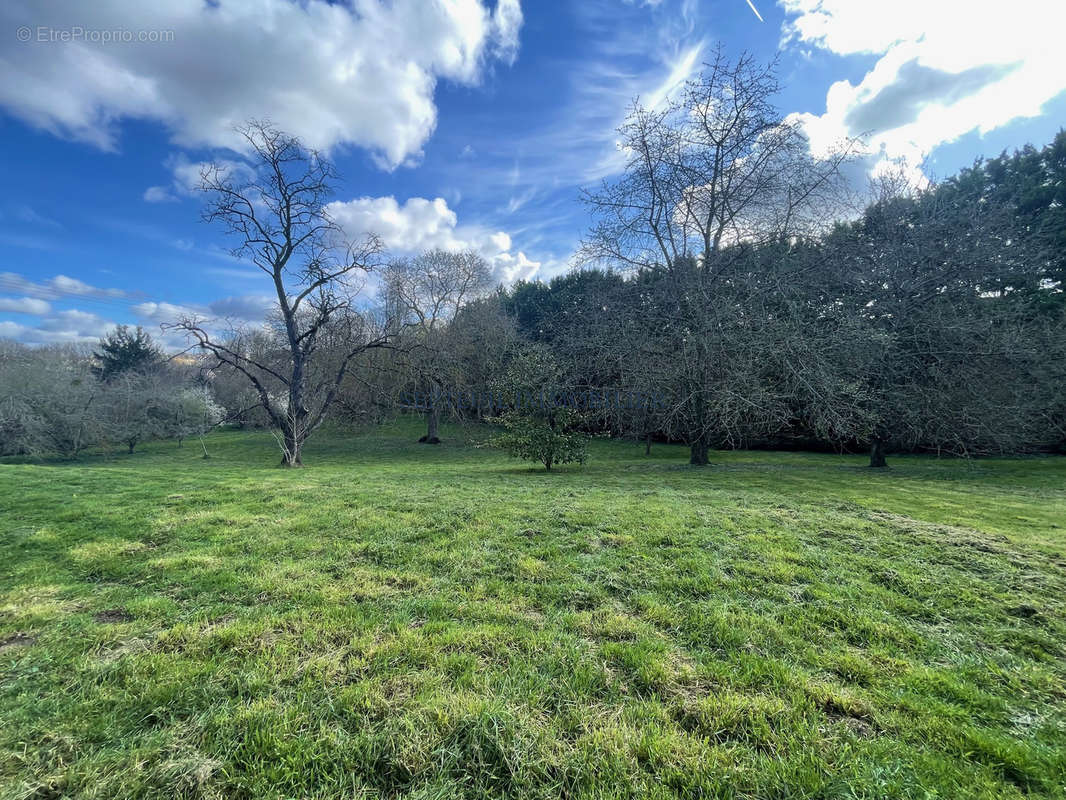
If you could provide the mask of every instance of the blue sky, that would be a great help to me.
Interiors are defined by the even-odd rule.
[[[330,153],[341,173],[334,215],[354,233],[373,229],[397,254],[434,246],[475,248],[486,255],[501,281],[563,273],[589,221],[579,199],[579,189],[614,174],[620,162],[613,132],[630,101],[659,102],[692,74],[718,41],[731,55],[747,49],[763,60],[780,54],[781,112],[798,115],[816,147],[845,135],[867,134],[869,171],[893,157],[932,176],[947,176],[977,156],[1050,139],[1066,119],[1066,77],[1055,48],[1066,23],[1066,4],[1037,0],[1001,3],[914,0],[877,4],[848,0],[780,0],[704,0],[525,2],[514,0],[361,0],[330,4],[316,0],[158,0],[152,3],[7,0],[0,12],[0,180],[8,190],[0,203],[0,335],[33,343],[93,341],[115,321],[155,327],[184,310],[257,319],[268,300],[261,275],[228,255],[226,237],[200,221],[193,181],[202,160],[243,158],[233,149],[232,125],[253,116],[267,118]]]

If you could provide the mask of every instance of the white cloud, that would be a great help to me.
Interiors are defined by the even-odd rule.
[[[22,326],[20,331],[14,332],[14,336],[25,342],[33,344],[63,343],[70,342],[93,343],[114,327],[114,323],[93,313],[75,309],[60,310],[42,319],[36,327]]]
[[[100,298],[122,298],[128,296],[125,291],[115,288],[101,288],[90,285],[78,279],[60,274],[40,283],[32,281],[17,273],[0,272],[0,292],[9,293],[21,293],[37,298],[49,300],[65,296],[80,296]]]
[[[983,133],[1020,118],[1038,115],[1045,103],[1066,89],[1066,70],[1061,69],[1061,31],[1066,29],[1066,4],[1034,0],[1020,0],[1007,4],[985,0],[900,0],[894,3],[859,3],[852,0],[780,0],[787,17],[783,33],[785,41],[820,48],[839,55],[872,54],[880,58],[856,86],[848,81],[835,82],[828,90],[824,115],[801,115],[816,150],[848,136],[866,134],[873,153],[917,165],[933,148],[975,130]]]
[[[657,108],[676,96],[679,91],[699,70],[706,45],[702,40],[687,44],[682,40],[673,41],[673,50],[665,50],[655,68],[632,71],[620,66],[618,62],[633,58],[633,52],[646,53],[647,45],[643,39],[634,42],[623,36],[620,41],[599,43],[603,51],[596,59],[576,67],[573,77],[573,101],[565,110],[567,118],[555,120],[540,150],[549,154],[549,168],[554,174],[558,169],[558,162],[563,161],[582,184],[618,173],[623,169],[627,157],[619,150],[617,130],[634,100],[647,108]],[[657,31],[661,38],[668,27]]]
[[[43,321],[41,327],[46,330],[59,330],[67,328],[96,331],[96,335],[100,335],[106,331],[108,323],[96,314],[76,309],[57,311],[54,315]]]
[[[493,260],[495,273],[504,284],[508,284],[521,280],[529,280],[535,277],[548,279],[566,270],[569,265],[562,265],[561,269],[557,264],[546,265],[545,262],[535,262],[526,257],[524,252],[519,251],[516,255],[509,252],[499,253]]]
[[[276,306],[276,298],[261,293],[221,298],[206,305],[183,305],[164,302],[148,301],[134,305],[130,308],[142,323],[166,324],[175,322],[181,318],[195,316],[205,319],[262,322],[272,307]]]
[[[72,342],[94,342],[115,324],[111,321],[92,312],[74,308],[54,309],[54,303],[90,303],[102,308],[122,308],[129,302],[127,293],[122,290],[96,287],[69,276],[60,275],[38,282],[15,273],[3,272],[0,276],[0,293],[9,294],[19,293],[21,297],[0,297],[0,313],[26,314],[38,317],[36,323],[31,325],[10,320],[0,321],[0,337],[17,339],[29,344],[42,344]]]
[[[60,274],[51,279],[50,284],[57,291],[66,293],[82,295],[91,294],[101,291],[84,282],[79,279],[73,278]]]
[[[413,196],[401,205],[393,196],[380,197],[363,197],[346,202],[336,201],[328,204],[327,212],[353,237],[372,232],[380,237],[388,249],[403,252],[412,252],[433,247],[446,247],[452,244],[458,217],[441,196],[432,200]]]
[[[143,198],[146,202],[153,203],[173,202],[178,199],[165,186],[151,186],[143,193]]]
[[[178,303],[147,299],[140,293],[96,287],[62,274],[38,282],[16,273],[0,272],[0,313],[31,315],[40,318],[33,324],[0,319],[0,338],[14,338],[29,344],[43,344],[59,342],[94,342],[119,322],[143,325],[165,347],[181,349],[188,344],[183,335],[174,331],[161,331],[159,325],[176,322],[184,316],[196,316],[214,323],[262,322],[277,300],[269,294],[254,293],[223,297],[208,303]],[[89,311],[77,307],[86,305],[95,310]],[[252,270],[261,280],[262,272]]]
[[[628,7],[613,0],[585,0],[570,7],[583,46],[561,65],[547,65],[554,88],[552,103],[525,128],[520,139],[498,137],[491,129],[470,131],[470,141],[455,143],[461,154],[450,166],[456,183],[465,184],[473,168],[464,159],[476,156],[476,182],[479,196],[500,197],[495,204],[500,214],[521,211],[525,222],[541,216],[553,193],[570,186],[571,198],[578,188],[619,172],[627,160],[617,147],[617,130],[634,98],[654,107],[675,94],[698,70],[707,50],[695,0],[659,4],[631,2]]]
[[[536,196],[537,191],[536,187],[529,187],[518,195],[510,197],[506,205],[506,213],[512,214],[518,211]]]
[[[117,325],[115,320],[79,309],[67,309],[47,315],[36,325],[28,325],[8,320],[0,322],[0,338],[14,339],[28,345],[41,345],[71,343],[80,344],[95,344]],[[169,350],[180,350],[188,346],[183,337],[157,330],[148,330],[155,340]]]
[[[39,315],[48,313],[51,309],[51,305],[47,302],[38,298],[26,297],[0,297],[0,312],[20,313],[25,314]]]
[[[228,178],[234,177],[241,180],[252,180],[255,176],[255,169],[247,162],[230,159],[220,158],[211,162],[191,161],[184,153],[175,153],[167,158],[163,165],[171,172],[172,178],[169,186],[150,186],[145,192],[143,197],[146,202],[155,203],[176,201],[182,198],[196,196],[200,191],[202,176],[205,170],[219,168],[219,177]]]
[[[25,333],[31,329],[24,325],[11,321],[0,321],[0,338],[14,339],[19,340],[25,340]]]
[[[59,229],[63,227],[59,222],[43,215],[28,205],[23,204],[15,207],[13,211],[12,215],[18,222],[44,228]]]
[[[148,301],[131,306],[132,310],[142,322],[148,322],[160,324],[173,323],[185,316],[193,316],[200,313],[197,309],[185,306],[164,302]]]
[[[492,16],[493,32],[492,37],[494,54],[499,58],[509,64],[513,64],[517,56],[519,45],[519,34],[523,20],[520,4],[518,0],[498,0]]]
[[[422,0],[356,0],[352,6],[320,0],[229,0],[220,4],[193,0],[164,0],[135,4],[114,0],[96,0],[73,19],[69,5],[9,2],[0,5],[0,28],[9,31],[28,25],[35,40],[20,43],[13,35],[0,38],[0,105],[31,125],[108,149],[117,148],[119,121],[128,118],[162,121],[180,146],[241,147],[232,127],[251,118],[267,118],[320,150],[350,143],[370,149],[390,168],[416,157],[436,124],[434,93],[438,79],[476,85],[490,59],[514,61],[523,17],[517,0],[499,0],[491,11],[478,0],[427,3]],[[89,31],[161,31],[168,40],[152,42],[37,41],[38,31],[69,31],[74,23]]]
[[[209,311],[216,317],[235,320],[254,321],[262,321],[270,310],[277,307],[277,298],[268,295],[258,294],[237,296],[222,298],[209,304]]]
[[[535,275],[541,263],[530,259],[523,252],[513,253],[511,237],[505,231],[494,231],[478,225],[459,225],[457,215],[440,196],[432,200],[414,196],[401,204],[392,196],[379,197],[364,197],[345,202],[333,202],[327,207],[330,214],[353,239],[370,232],[380,236],[387,249],[398,254],[409,254],[432,248],[451,250],[472,249],[482,254],[493,266],[497,279],[506,283]]]
[[[676,94],[700,67],[700,59],[704,49],[702,41],[677,53],[674,59],[666,65],[669,69],[665,76],[644,95],[640,99],[646,107],[654,109],[660,106]]]

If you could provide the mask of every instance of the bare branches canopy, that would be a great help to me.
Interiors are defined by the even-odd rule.
[[[620,130],[620,146],[628,158],[623,175],[585,193],[585,200],[596,221],[583,247],[584,259],[612,266],[643,267],[666,266],[691,256],[709,270],[714,253],[727,245],[809,235],[824,230],[843,201],[844,185],[840,169],[853,152],[855,142],[843,142],[832,152],[813,155],[808,137],[795,119],[781,116],[772,102],[779,90],[774,63],[762,65],[747,53],[731,63],[720,48],[698,77],[690,81],[677,99],[652,109],[635,102]]]
[[[382,244],[372,234],[359,241],[350,241],[326,211],[336,174],[330,160],[268,123],[255,121],[240,129],[253,159],[251,165],[214,164],[202,170],[201,187],[208,197],[203,219],[221,226],[235,238],[234,255],[251,261],[270,282],[277,301],[274,334],[267,343],[236,329],[221,337],[202,319],[188,316],[176,324],[213,358],[216,366],[235,370],[251,383],[265,412],[279,432],[285,466],[300,465],[303,442],[321,424],[351,363],[359,354],[388,344],[387,326],[358,302],[369,272],[376,267]]]

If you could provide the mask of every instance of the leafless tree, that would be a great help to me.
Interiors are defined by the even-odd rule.
[[[412,258],[394,260],[386,267],[384,285],[387,306],[392,308],[395,327],[404,343],[407,365],[414,373],[421,405],[426,409],[427,433],[420,441],[432,444],[439,443],[438,429],[441,405],[455,400],[460,366],[448,327],[466,304],[484,294],[492,287],[491,267],[480,254],[469,250],[454,252],[435,248]]]
[[[732,442],[743,429],[779,424],[787,414],[787,403],[764,378],[760,359],[773,349],[772,337],[785,335],[782,316],[762,316],[760,292],[775,288],[750,271],[752,247],[798,241],[825,230],[844,201],[845,187],[841,169],[855,145],[849,141],[825,157],[814,156],[800,124],[778,113],[772,101],[779,88],[773,63],[761,66],[748,54],[731,63],[720,49],[699,77],[689,82],[679,98],[660,109],[647,109],[636,103],[619,132],[628,160],[623,176],[585,194],[585,200],[597,220],[581,249],[584,260],[663,275],[643,312],[654,320],[649,338],[639,345],[652,353],[642,362],[670,373],[662,376],[670,389],[669,426],[690,444],[692,464],[707,464],[708,448],[714,440]]]
[[[90,352],[75,345],[55,345],[38,349],[13,343],[5,343],[4,352],[0,353],[0,455],[25,454],[35,456],[58,455],[74,459],[86,449],[104,442],[107,434],[100,403],[102,386],[92,373]]]
[[[449,351],[458,366],[456,376],[459,390],[464,393],[456,410],[460,416],[478,419],[497,413],[500,409],[492,389],[519,347],[520,338],[514,321],[502,308],[498,297],[491,294],[464,305],[449,326]]]
[[[284,466],[300,466],[303,443],[324,419],[354,358],[370,349],[389,345],[388,326],[356,306],[356,300],[383,247],[373,234],[357,242],[348,239],[326,210],[336,176],[334,165],[318,152],[305,148],[298,139],[274,128],[270,123],[254,121],[239,129],[250,149],[253,162],[248,168],[216,164],[203,169],[200,188],[210,196],[202,217],[208,222],[219,223],[238,240],[234,255],[248,259],[268,277],[277,300],[277,338],[282,352],[263,355],[236,330],[220,336],[204,318],[186,317],[173,326],[189,335],[213,360],[213,366],[233,368],[250,382],[279,436]],[[328,337],[334,344],[328,366],[323,364],[321,343]]]
[[[782,116],[772,103],[779,90],[775,62],[762,65],[745,53],[734,64],[719,49],[699,77],[689,82],[679,98],[660,108],[648,109],[635,102],[620,131],[620,145],[628,157],[623,176],[583,195],[597,221],[581,250],[585,259],[616,265],[661,268],[692,256],[706,272],[714,270],[716,251],[739,242],[758,243],[823,231],[845,201],[841,167],[855,151],[856,141],[846,141],[825,156],[815,156],[799,121]]]

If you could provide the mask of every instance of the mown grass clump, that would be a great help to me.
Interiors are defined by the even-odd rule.
[[[321,435],[307,449],[304,471],[279,471],[269,435],[232,432],[211,437],[212,459],[160,442],[133,456],[0,466],[0,797],[198,798],[915,797],[974,798],[1062,796],[1066,762],[1066,539],[1066,460],[1053,458],[972,462],[897,457],[888,473],[864,470],[861,458],[792,453],[717,453],[710,469],[687,468],[682,449],[595,441],[588,465],[545,473],[466,444],[457,428],[432,452],[415,444],[415,428],[399,424],[359,435]]]

